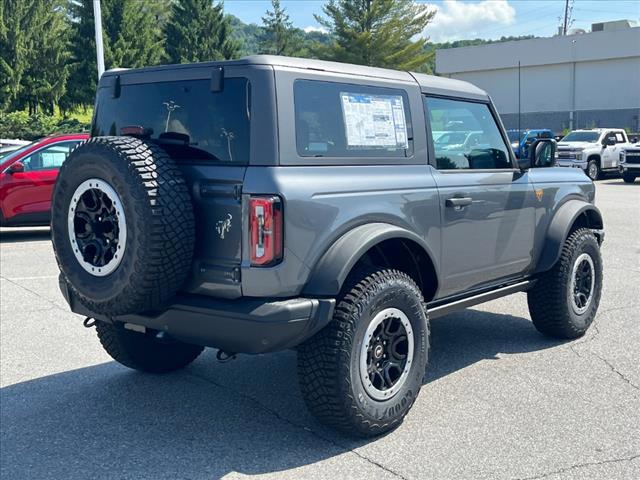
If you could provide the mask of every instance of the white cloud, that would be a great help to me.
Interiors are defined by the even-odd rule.
[[[306,33],[315,32],[327,33],[327,31],[324,27],[314,26],[306,26],[308,27],[304,27],[303,29]]]
[[[500,28],[515,23],[516,11],[507,0],[485,0],[474,3],[463,2],[458,0],[444,0],[441,6],[433,5],[437,12],[432,22],[427,26],[425,33],[433,42],[442,42],[480,37],[495,37],[500,36]]]

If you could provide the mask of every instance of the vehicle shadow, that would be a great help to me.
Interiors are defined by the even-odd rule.
[[[61,373],[8,386],[0,390],[1,414],[1,477],[6,480],[28,478],[65,478],[70,480],[97,477],[122,478],[219,478],[233,472],[249,475],[283,472],[334,457],[366,443],[341,436],[318,425],[306,411],[296,381],[295,351],[262,356],[243,356],[227,364],[214,363],[214,351],[209,351],[184,371],[163,376],[146,375],[131,371],[112,362]],[[478,311],[467,311],[432,321],[432,351],[428,380],[441,379],[478,361],[495,358],[502,353],[523,354],[548,348],[558,344],[547,340],[536,332],[527,319]],[[403,435],[402,429],[393,435]]]
[[[25,227],[21,228],[4,228],[0,229],[0,243],[5,243],[28,242],[44,240],[50,240],[51,236],[49,227],[40,227],[28,228]]]

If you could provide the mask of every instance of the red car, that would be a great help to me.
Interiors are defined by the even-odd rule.
[[[44,226],[49,225],[52,193],[59,169],[73,148],[79,143],[89,139],[89,134],[70,134],[47,137],[27,145],[0,159],[0,226]]]

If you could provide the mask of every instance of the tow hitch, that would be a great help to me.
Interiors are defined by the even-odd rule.
[[[221,363],[226,363],[231,361],[235,359],[237,355],[238,354],[234,353],[226,352],[222,350],[218,350],[216,354],[216,356],[217,360]]]
[[[86,328],[91,328],[95,326],[96,321],[94,318],[90,317],[86,317],[83,322],[83,326]]]

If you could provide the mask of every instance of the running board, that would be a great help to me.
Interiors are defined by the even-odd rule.
[[[531,279],[521,282],[509,285],[493,290],[468,297],[441,305],[436,306],[431,308],[427,305],[428,314],[430,319],[437,318],[451,313],[466,308],[512,294],[526,290],[532,283]]]

